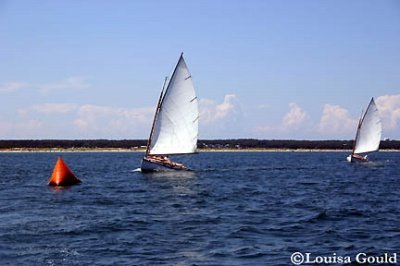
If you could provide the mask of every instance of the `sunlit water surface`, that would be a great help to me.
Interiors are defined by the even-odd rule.
[[[400,153],[379,152],[371,157],[372,162],[361,164],[351,164],[346,162],[347,153],[338,152],[318,153],[263,152],[223,153],[199,153],[188,157],[179,158],[194,170],[190,172],[144,174],[136,170],[140,164],[142,153],[63,153],[63,159],[84,183],[67,188],[48,187],[47,183],[57,158],[58,153],[0,153],[0,265],[290,265],[290,256],[295,252],[309,252],[315,255],[330,255],[353,256],[360,252],[377,255],[387,252],[398,252],[400,247]]]

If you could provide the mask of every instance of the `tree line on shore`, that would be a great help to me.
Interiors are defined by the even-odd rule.
[[[217,139],[213,140],[198,140],[198,148],[203,149],[304,149],[327,150],[345,150],[352,149],[353,145],[353,140],[270,140],[248,139]],[[138,149],[145,148],[147,141],[142,139],[134,140],[130,140],[126,139],[122,140],[93,139],[77,140],[59,140],[53,139],[51,140],[0,140],[0,150],[13,149]],[[380,142],[380,149],[400,150],[400,140],[385,140]]]

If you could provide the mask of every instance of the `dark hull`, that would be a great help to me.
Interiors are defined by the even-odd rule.
[[[181,164],[175,163],[174,162],[168,163],[155,160],[146,157],[142,159],[141,170],[143,172],[165,171],[188,171],[189,169]]]
[[[356,154],[352,154],[347,157],[347,161],[352,162],[366,162],[368,161],[367,156],[363,156]]]

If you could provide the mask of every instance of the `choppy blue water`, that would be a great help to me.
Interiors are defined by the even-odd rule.
[[[134,171],[140,164],[142,153],[62,153],[65,161],[84,183],[64,189],[47,187],[47,183],[59,153],[0,153],[0,265],[289,265],[292,252],[309,252],[315,255],[330,255],[353,256],[360,252],[378,255],[388,252],[398,252],[400,247],[400,153],[390,153],[380,152],[373,156],[374,161],[364,164],[351,164],[346,162],[347,153],[269,153],[265,152],[219,153],[203,153],[184,159],[195,171],[191,172],[144,174]]]

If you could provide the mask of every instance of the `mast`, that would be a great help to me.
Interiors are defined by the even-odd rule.
[[[354,155],[354,153],[356,146],[357,140],[359,136],[359,133],[361,126],[363,118],[363,110],[361,113],[361,116],[358,123],[356,134],[355,139],[353,145],[352,155]]]
[[[155,122],[157,118],[160,108],[161,110],[161,105],[164,92],[164,90],[168,77],[165,77],[165,78],[161,93],[160,94],[156,109],[156,110],[153,121],[151,129],[149,138],[147,142],[146,151],[145,156],[148,156],[150,148],[152,136],[154,131]]]

